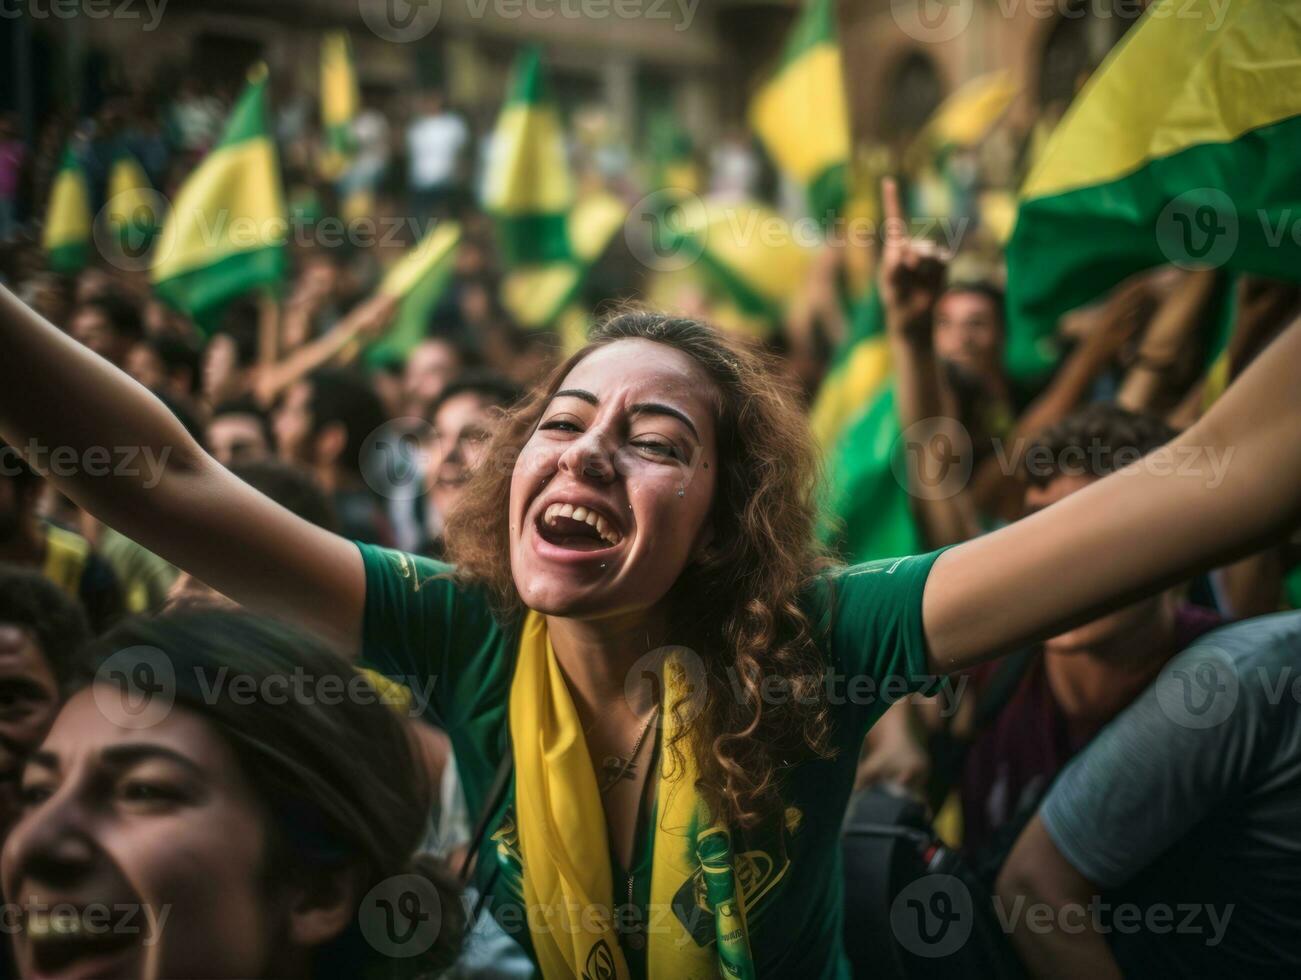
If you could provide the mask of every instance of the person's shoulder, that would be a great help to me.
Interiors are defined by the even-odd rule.
[[[1301,667],[1301,611],[1290,611],[1234,622],[1206,632],[1179,655],[1188,659],[1217,656],[1233,666],[1237,673],[1244,674],[1256,667],[1283,662]]]
[[[361,553],[368,581],[380,581],[385,585],[413,595],[452,588],[472,592],[476,590],[459,579],[455,565],[436,559],[361,541],[354,542]]]
[[[1260,662],[1301,659],[1301,609],[1292,612],[1277,613],[1234,622],[1203,634],[1183,653],[1219,653],[1238,666],[1251,666]]]

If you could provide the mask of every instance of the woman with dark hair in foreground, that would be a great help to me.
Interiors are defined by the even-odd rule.
[[[23,815],[6,840],[1,867],[6,900],[23,914],[13,941],[19,970],[24,977],[247,978],[400,978],[433,975],[454,960],[464,915],[449,874],[414,854],[425,830],[429,799],[405,724],[352,667],[309,635],[241,613],[210,611],[172,614],[122,625],[96,644],[42,747],[30,757],[22,777]]]

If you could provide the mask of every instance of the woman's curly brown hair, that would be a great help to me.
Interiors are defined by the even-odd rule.
[[[801,758],[827,755],[829,722],[825,698],[825,665],[799,597],[822,562],[813,542],[814,500],[818,461],[799,402],[769,356],[698,321],[642,312],[620,312],[593,330],[589,344],[558,367],[497,429],[486,458],[515,460],[532,434],[553,394],[576,364],[596,349],[624,339],[646,339],[675,348],[698,362],[716,385],[718,464],[711,517],[715,534],[706,555],[683,571],[668,594],[673,641],[696,650],[705,664],[706,690],[697,716],[684,726],[700,775],[699,788],[716,813],[744,828],[781,814],[779,788],[782,771]],[[490,588],[503,612],[522,613],[510,566],[509,529],[510,468],[489,463],[479,468],[448,522],[448,555],[462,577]],[[764,681],[783,685],[783,696],[765,704]],[[680,747],[670,746],[680,764]]]

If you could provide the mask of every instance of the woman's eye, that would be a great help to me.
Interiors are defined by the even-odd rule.
[[[575,423],[561,419],[553,419],[543,423],[540,428],[544,430],[553,430],[577,432],[579,429]]]
[[[183,795],[178,789],[164,784],[137,780],[132,780],[123,784],[120,790],[121,797],[130,802],[150,803],[161,802],[174,802],[180,800]]]
[[[20,790],[19,797],[21,805],[26,808],[38,806],[50,797],[52,793],[49,787],[41,784],[24,785]]]
[[[636,447],[656,456],[680,460],[681,456],[676,447],[671,444],[652,440],[642,440],[632,443]]]

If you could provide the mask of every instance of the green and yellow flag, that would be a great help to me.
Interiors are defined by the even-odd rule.
[[[674,210],[659,217],[660,232],[672,245],[676,254],[694,261],[693,271],[708,293],[714,322],[728,329],[760,338],[769,337],[782,323],[785,312],[805,280],[814,255],[814,244],[801,241],[789,222],[767,206],[756,201],[706,202],[690,195],[669,206]]]
[[[891,376],[892,362],[884,325],[884,311],[873,285],[854,309],[848,335],[837,348],[810,411],[810,426],[817,442],[824,452],[830,453],[838,443],[847,425],[871,403]]]
[[[780,169],[807,187],[811,212],[820,219],[838,212],[846,197],[851,145],[849,115],[844,88],[834,0],[809,0],[786,46],[779,69],[755,97],[749,110],[751,125]]]
[[[589,266],[594,263],[626,217],[627,208],[610,194],[596,194],[576,203],[560,115],[550,95],[539,49],[530,47],[521,52],[493,137],[484,189],[484,206],[494,220],[498,241],[507,271],[502,284],[502,304],[524,326],[535,330],[551,326],[573,299]]]
[[[699,167],[695,158],[695,149],[691,138],[671,113],[663,113],[653,119],[650,128],[649,141],[650,155],[654,170],[651,184],[654,188],[681,192],[685,194],[701,194],[703,183]]]
[[[1301,246],[1287,228],[1301,210],[1301,184],[1296,177],[1301,137],[1301,6],[1287,0],[1223,4],[1208,0],[1158,0],[1114,50],[1079,95],[1052,136],[1021,191],[1016,223],[1008,248],[1009,366],[1016,376],[1035,375],[1051,365],[1056,356],[1053,334],[1060,315],[1092,300],[1138,270],[1167,263],[1188,267],[1221,267],[1291,280],[1301,279]]]
[[[157,293],[177,309],[199,320],[253,288],[281,283],[286,273],[287,218],[277,154],[268,120],[266,68],[259,65],[230,114],[222,138],[181,187],[158,241],[152,276]]]
[[[1007,110],[1018,93],[1018,88],[1010,71],[1000,70],[974,77],[962,84],[942,102],[918,135],[909,152],[910,158],[923,154],[929,156],[955,147],[970,148],[980,144]]]
[[[106,216],[111,230],[124,254],[144,257],[161,225],[164,216],[158,212],[160,198],[154,191],[140,163],[129,151],[121,148],[110,170],[107,192]]]
[[[502,301],[506,308],[523,326],[533,329],[556,326],[557,322],[573,303],[590,269],[597,261],[626,219],[628,210],[623,201],[605,191],[582,196],[565,218],[565,233],[570,253],[568,258],[543,264],[525,265],[509,271],[502,281]]]
[[[337,31],[326,34],[322,41],[320,75],[321,119],[326,145],[320,171],[329,179],[335,179],[346,169],[355,149],[351,126],[360,108],[360,92],[354,65],[350,40],[346,31]]]
[[[89,256],[92,227],[89,189],[85,172],[72,147],[68,146],[65,150],[51,190],[43,233],[43,245],[49,267],[52,271],[63,274],[74,274],[85,266]]]
[[[853,563],[916,553],[924,550],[925,541],[915,520],[910,496],[896,474],[904,471],[903,461],[896,458],[903,450],[893,385],[885,385],[841,432],[827,462],[818,529],[819,541],[844,560]]]
[[[445,294],[453,276],[455,256],[462,237],[461,227],[456,222],[444,221],[435,226],[413,249],[393,266],[385,276],[379,291],[383,294],[399,298],[401,302],[392,324],[383,336],[366,351],[366,359],[372,366],[404,361],[412,349],[428,336],[430,320],[436,307]]]

